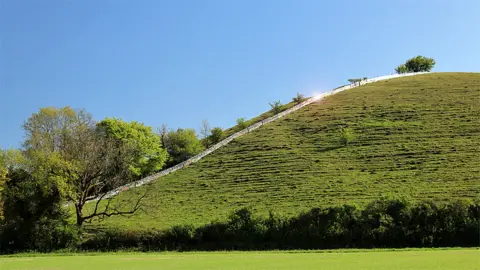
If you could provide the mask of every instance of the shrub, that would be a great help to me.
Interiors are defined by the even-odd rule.
[[[299,93],[297,93],[297,95],[293,98],[292,99],[295,103],[299,104],[305,100],[304,95],[303,95]]]
[[[403,65],[400,65],[396,68],[395,69],[396,73],[399,74],[408,73],[408,69],[405,64],[401,64]]]
[[[220,127],[216,127],[211,130],[211,134],[208,138],[210,143],[213,144],[215,144],[219,142],[223,139],[225,135],[224,136],[224,132]]]
[[[353,129],[346,127],[348,128],[341,128],[339,134],[339,141],[340,145],[345,146],[346,146],[350,143],[356,139],[356,136],[353,130]]]
[[[276,114],[280,113],[282,110],[282,105],[280,101],[276,101],[273,103],[269,103],[270,106],[273,113]]]
[[[240,130],[244,129],[248,126],[246,121],[245,118],[237,118],[237,121],[236,119],[238,129]]]

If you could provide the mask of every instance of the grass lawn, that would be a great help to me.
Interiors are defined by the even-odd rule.
[[[37,269],[76,270],[101,270],[105,269],[120,270],[167,269],[295,269],[361,269],[380,270],[387,269],[391,270],[402,269],[480,269],[480,249],[472,249],[422,250],[418,249],[405,251],[363,251],[347,252],[343,251],[337,252],[245,252],[181,253],[151,253],[147,254],[133,253],[82,255],[66,255],[28,256],[0,257],[0,270],[33,270]]]
[[[426,200],[474,199],[480,195],[480,73],[434,73],[395,79],[370,84],[336,94],[302,109],[240,138],[187,168],[161,178],[148,187],[149,192],[145,202],[147,210],[131,218],[111,217],[97,227],[109,226],[133,229],[166,228],[176,225],[187,224],[198,225],[225,218],[233,211],[246,206],[261,215],[267,215],[269,211],[291,216],[314,207],[347,204],[363,205],[386,195],[406,196],[415,201]],[[346,146],[339,143],[341,128],[349,128],[356,135]],[[120,194],[118,200],[127,200],[135,196],[135,189]]]

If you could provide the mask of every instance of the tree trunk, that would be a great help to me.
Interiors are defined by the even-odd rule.
[[[80,228],[83,224],[84,220],[82,213],[83,205],[77,204],[75,205],[76,211],[76,218],[77,224]]]

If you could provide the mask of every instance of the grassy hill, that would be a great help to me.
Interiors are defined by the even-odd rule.
[[[364,204],[372,200],[391,195],[406,196],[416,200],[430,199],[443,200],[478,197],[480,193],[480,73],[434,73],[379,82],[346,91],[310,105],[280,120],[264,126],[254,132],[242,137],[190,167],[162,178],[148,187],[149,194],[145,201],[149,210],[130,218],[114,217],[108,219],[101,225],[142,228],[162,228],[180,224],[199,224],[226,217],[231,211],[245,206],[265,215],[270,210],[287,215],[296,214],[311,207],[349,203]],[[346,146],[340,143],[340,131],[343,127],[352,130],[355,138]],[[133,195],[130,190],[116,197],[121,201]]]

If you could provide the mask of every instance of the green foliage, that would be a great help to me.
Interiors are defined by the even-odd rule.
[[[46,152],[65,151],[72,150],[72,137],[86,132],[91,125],[93,125],[93,120],[90,114],[82,110],[78,110],[76,111],[67,106],[63,108],[58,109],[54,107],[41,108],[39,112],[34,114],[24,123],[23,127],[26,134],[26,138],[24,145],[27,150],[36,150]]]
[[[276,101],[273,103],[269,103],[270,107],[271,107],[271,111],[275,114],[277,114],[281,112],[282,110],[282,105],[280,101]]]
[[[166,147],[168,152],[170,156],[168,163],[171,166],[177,164],[186,160],[194,156],[204,150],[204,147],[198,138],[194,129],[182,129],[180,128],[176,131],[172,131],[168,132],[166,140]]]
[[[39,183],[44,183],[43,185],[39,184],[38,188],[46,195],[50,190],[50,186],[53,185],[56,189],[60,198],[64,200],[67,198],[74,198],[78,189],[75,179],[78,179],[82,173],[78,161],[65,159],[59,152],[48,153],[39,151],[29,151],[26,160],[27,164],[20,164],[21,167],[26,168],[30,171],[33,178]]]
[[[135,121],[127,122],[114,118],[106,118],[97,124],[98,129],[109,138],[113,138],[118,144],[124,144],[129,146],[127,147],[134,150],[128,158],[129,168],[132,173],[138,176],[151,174],[152,173],[161,170],[167,159],[167,151],[163,149],[160,139],[152,130],[152,128],[144,125]]]
[[[363,80],[361,79],[363,78],[351,78],[353,79],[348,79],[348,82],[352,84],[357,83],[358,83]]]
[[[237,118],[237,120],[236,121],[238,130],[242,130],[246,128],[248,125],[245,119],[246,118]]]
[[[305,100],[305,99],[304,95],[303,95],[299,93],[297,93],[296,97],[292,98],[292,101],[298,104],[299,104]]]
[[[227,220],[214,222],[195,228],[191,226],[177,226],[165,231],[108,231],[104,234],[97,235],[82,246],[86,249],[113,251],[119,249],[134,248],[141,251],[164,250],[189,251],[196,250],[269,250],[298,249],[376,248],[437,247],[470,247],[478,245],[479,235],[478,225],[480,221],[480,204],[461,202],[461,201],[444,204],[434,203],[430,201],[415,205],[406,200],[379,200],[372,202],[362,209],[349,205],[319,208],[314,208],[290,218],[278,217],[271,213],[269,217],[254,216],[249,209],[243,208],[232,213]]]
[[[356,135],[353,129],[351,128],[345,127],[344,129],[343,126],[340,130],[339,135],[339,141],[340,145],[345,146],[346,146],[350,143],[356,139]]]
[[[38,179],[23,169],[10,169],[8,175],[8,179],[6,187],[2,192],[2,197],[4,201],[4,221],[1,226],[0,235],[0,251],[5,252],[24,251],[28,250],[49,251],[68,247],[76,244],[78,240],[78,235],[76,229],[68,223],[68,214],[62,204],[62,198],[60,188],[55,181],[50,181],[50,179]]]
[[[2,202],[1,193],[5,185],[7,178],[8,170],[5,152],[4,151],[0,149],[0,219],[1,217],[1,211],[2,207],[1,204]]]
[[[480,166],[476,148],[480,149],[478,90],[480,86],[480,73],[432,73],[410,77],[405,77],[369,84],[327,97],[320,102],[311,104],[277,121],[265,125],[256,130],[237,139],[189,167],[163,177],[148,186],[149,194],[145,200],[148,214],[140,213],[133,218],[117,217],[106,219],[102,225],[129,228],[166,228],[180,224],[200,225],[212,220],[224,220],[230,212],[241,207],[249,207],[266,216],[271,209],[282,215],[295,215],[316,206],[331,206],[354,203],[362,206],[385,193],[403,194],[411,197],[414,202],[428,198],[437,201],[447,201],[462,198],[474,199],[480,192],[479,178],[476,172]],[[347,147],[339,147],[338,133],[341,126],[347,126],[355,131],[357,138]],[[119,194],[118,199],[133,197],[132,190]],[[274,115],[270,112],[261,117]]]
[[[406,65],[404,64],[399,65],[397,68],[395,68],[396,73],[399,74],[408,73],[409,71]]]
[[[33,114],[24,124],[26,139],[24,143],[27,169],[37,181],[54,184],[62,201],[74,202],[78,226],[93,218],[130,213],[130,211],[111,210],[111,203],[99,205],[101,208],[95,207],[91,213],[85,214],[83,209],[88,199],[97,196],[111,189],[131,181],[140,174],[150,172],[161,168],[166,157],[165,151],[160,148],[160,142],[158,137],[152,133],[150,129],[138,123],[127,123],[114,119],[108,119],[97,126],[91,115],[82,110],[74,110],[68,107],[58,109],[51,107],[42,109],[37,113]]]
[[[263,113],[251,119],[247,120],[243,118],[241,118],[244,122],[243,126],[246,128],[247,127],[266,119],[275,115],[271,110],[268,111]],[[238,125],[235,125],[235,126],[224,130],[225,133],[225,137],[227,137],[238,131],[242,129]],[[292,101],[282,106],[282,111],[291,108],[298,104]]]
[[[423,56],[418,56],[407,60],[405,64],[397,67],[396,70],[397,73],[416,72],[430,72],[435,65],[436,63],[434,59]]]
[[[17,169],[26,169],[30,166],[27,166],[27,161],[23,153],[19,150],[14,149],[4,150],[0,150],[0,221],[3,217],[3,200],[2,196],[4,188],[7,184],[9,171]]]
[[[211,129],[211,134],[208,138],[210,143],[213,144],[215,144],[221,141],[225,136],[223,129],[219,127],[214,127],[216,128]]]

